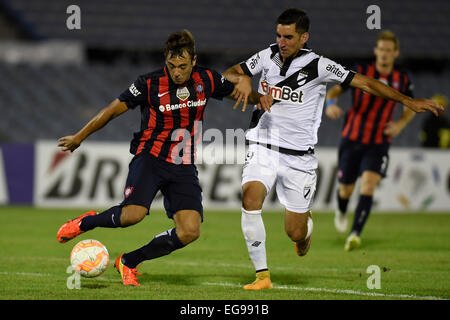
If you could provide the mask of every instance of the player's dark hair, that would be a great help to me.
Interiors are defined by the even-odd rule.
[[[175,32],[169,35],[165,45],[164,53],[166,57],[171,57],[178,56],[183,57],[183,52],[186,50],[193,60],[195,53],[195,41],[193,35],[187,30],[182,30],[184,31]]]
[[[310,21],[308,16],[305,11],[295,8],[289,8],[284,11],[276,20],[277,24],[285,25],[289,25],[295,23],[296,27],[296,32],[300,34],[302,34],[309,31]]]

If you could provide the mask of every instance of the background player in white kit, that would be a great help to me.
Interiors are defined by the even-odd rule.
[[[290,239],[294,242],[298,256],[305,256],[309,249],[313,227],[311,210],[316,184],[317,159],[314,155],[314,147],[317,142],[317,133],[321,119],[327,83],[339,83],[357,87],[372,94],[397,101],[416,112],[423,112],[429,110],[436,114],[442,107],[430,100],[410,98],[379,82],[349,70],[329,59],[319,56],[306,46],[309,36],[309,19],[306,13],[299,9],[287,9],[278,17],[276,29],[277,43],[257,53],[244,62],[228,69],[223,75],[230,81],[236,84],[234,94],[238,101],[244,103],[243,112],[246,108],[247,98],[251,91],[251,76],[261,73],[258,91],[264,94],[269,93],[275,100],[270,112],[254,110],[250,127],[246,137],[250,144],[247,155],[242,177],[242,229],[249,253],[256,271],[256,281],[243,287],[248,290],[256,290],[272,288],[267,262],[265,245],[266,233],[261,214],[264,199],[275,183],[279,201],[285,208],[285,230]]]

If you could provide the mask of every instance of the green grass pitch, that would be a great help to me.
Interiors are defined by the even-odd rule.
[[[0,207],[0,300],[33,299],[89,299],[226,300],[274,300],[396,299],[450,299],[450,214],[372,214],[362,236],[362,249],[346,253],[343,248],[346,235],[339,234],[334,230],[332,213],[314,213],[314,229],[312,245],[308,255],[301,258],[296,255],[293,244],[284,232],[284,214],[280,212],[263,212],[266,229],[268,261],[274,286],[272,290],[247,292],[241,286],[254,280],[254,271],[241,232],[239,211],[214,211],[206,210],[200,238],[190,245],[167,256],[144,263],[139,270],[143,274],[138,277],[141,288],[123,286],[113,264],[116,257],[123,252],[131,251],[147,243],[155,235],[172,227],[174,223],[160,210],[152,210],[150,215],[137,225],[121,229],[94,229],[65,244],[57,243],[56,232],[62,223],[85,212],[78,209],[38,209],[31,207]],[[81,289],[68,289],[66,283],[69,276],[66,272],[72,247],[81,239],[97,239],[107,246],[110,254],[110,265],[104,274],[94,279],[81,278]],[[381,289],[369,289],[366,284],[371,274],[366,272],[370,265],[379,265]]]

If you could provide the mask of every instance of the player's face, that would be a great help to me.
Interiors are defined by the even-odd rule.
[[[283,58],[283,60],[298,53],[301,48],[303,48],[308,39],[309,35],[307,32],[300,34],[296,31],[295,27],[295,23],[287,25],[278,24],[276,30],[277,38],[276,38],[280,53]]]
[[[191,75],[192,70],[196,63],[196,56],[192,59],[188,52],[186,50],[180,55],[172,55],[169,53],[166,58],[166,65],[169,72],[170,76],[174,83],[178,84],[182,84],[188,81]]]
[[[398,57],[399,53],[399,51],[395,48],[395,44],[393,41],[389,40],[378,40],[377,45],[374,50],[374,53],[376,57],[376,63],[386,67],[390,67],[394,65],[394,60]]]

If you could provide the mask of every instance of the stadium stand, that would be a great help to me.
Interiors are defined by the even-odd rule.
[[[273,34],[273,23],[282,8],[299,6],[298,1],[292,0],[273,1],[269,0],[252,1],[246,0],[229,0],[225,1],[191,0],[152,1],[142,0],[82,0],[76,1],[82,12],[82,29],[72,32],[60,26],[67,18],[66,8],[74,2],[70,0],[1,0],[3,6],[22,23],[29,33],[38,38],[45,39],[51,38],[81,40],[89,46],[122,47],[133,47],[159,49],[168,34],[174,30],[186,28],[192,31],[198,40],[199,48],[211,50],[235,50],[252,51],[266,45],[269,37]],[[402,42],[402,49],[412,57],[448,57],[450,53],[450,43],[441,40],[450,38],[448,15],[450,11],[450,2],[446,0],[433,0],[389,1],[375,1],[381,7],[382,28],[389,28],[397,34]],[[325,1],[305,0],[300,4],[310,15],[312,22],[311,32],[315,35],[311,40],[311,45],[318,51],[329,55],[350,56],[366,56],[371,53],[366,50],[374,44],[366,27],[367,7],[374,2],[370,0]]]
[[[192,31],[196,38],[200,64],[208,65],[222,71],[275,40],[273,22],[283,8],[299,5],[297,1],[281,1],[263,0],[259,1],[235,0],[224,1],[188,0],[153,1],[137,0],[80,0],[76,3],[81,9],[81,30],[66,29],[67,7],[73,2],[65,0],[0,0],[0,44],[5,40],[23,39],[44,44],[48,40],[74,41],[84,46],[87,57],[85,62],[67,63],[21,63],[0,62],[0,73],[3,78],[0,82],[0,142],[28,142],[40,139],[54,139],[76,131],[99,110],[126,89],[136,76],[160,67],[162,62],[161,47],[169,32],[186,28]],[[399,36],[401,45],[401,65],[411,70],[416,96],[428,97],[438,92],[450,93],[450,27],[447,16],[450,11],[450,2],[446,0],[425,1],[414,0],[409,2],[377,1],[382,10],[382,28],[389,28]],[[377,30],[366,29],[367,7],[373,2],[366,0],[332,1],[304,0],[301,7],[309,12],[312,21],[310,46],[317,52],[328,56],[350,67],[354,62],[370,59]],[[247,128],[251,111],[244,114],[231,110],[232,101],[219,102],[212,100],[208,105],[204,128]],[[93,138],[100,140],[128,141],[139,126],[139,111],[129,112],[119,121],[114,121]],[[319,134],[320,146],[335,146],[339,140],[337,134],[343,122],[324,118]],[[418,135],[421,119],[419,115],[395,141],[394,145],[419,146]],[[344,107],[349,103],[350,95],[344,95],[339,103]]]

